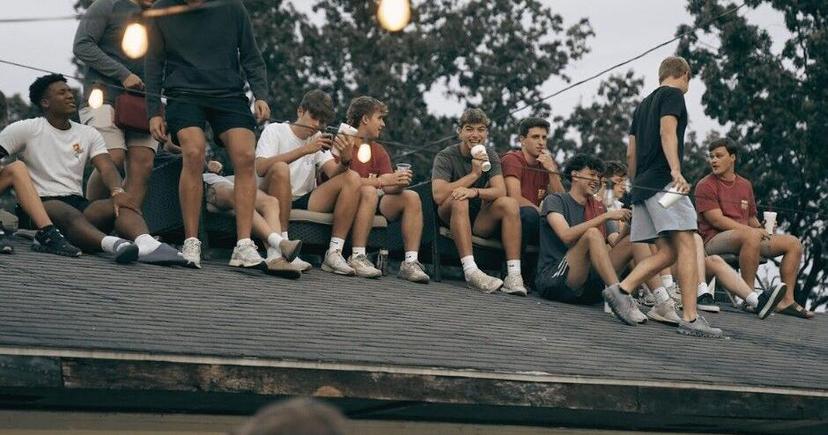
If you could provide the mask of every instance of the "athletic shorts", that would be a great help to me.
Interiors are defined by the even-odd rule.
[[[39,197],[44,204],[49,201],[59,201],[67,204],[79,211],[82,212],[89,206],[90,202],[84,197],[76,195],[71,195],[67,196]],[[26,212],[17,204],[16,211],[16,215],[18,216],[20,228],[29,229],[36,229],[34,223]]]
[[[303,195],[296,199],[292,200],[292,209],[304,210],[308,210],[309,201],[310,195],[311,197],[312,192],[308,192],[307,194]]]
[[[226,131],[236,128],[243,128],[255,132],[256,122],[251,111],[248,98],[243,95],[233,97],[198,97],[194,96],[178,97],[173,96],[168,101],[165,111],[165,115],[168,131],[176,145],[181,145],[178,141],[177,134],[180,130],[191,127],[197,127],[205,131],[207,123],[209,123],[217,144],[221,143],[219,136]]]
[[[676,231],[697,231],[697,215],[694,207],[688,196],[684,196],[668,208],[661,206],[658,202],[667,192],[660,192],[641,203],[633,204],[632,208],[631,229],[631,242],[649,242],[662,236],[667,232]],[[669,189],[669,185],[662,190]]]
[[[586,281],[578,288],[572,288],[567,285],[567,277],[570,267],[567,262],[566,257],[563,257],[558,264],[545,267],[537,272],[535,280],[535,289],[543,298],[567,303],[591,305],[601,301],[602,297],[601,293],[605,286],[604,282],[593,269],[590,269]]]
[[[87,106],[79,110],[79,117],[82,124],[88,125],[93,127],[103,136],[107,149],[120,149],[126,151],[128,147],[145,147],[157,152],[159,144],[149,134],[128,130],[122,130],[114,124],[115,109],[110,104],[105,104],[96,109]]]

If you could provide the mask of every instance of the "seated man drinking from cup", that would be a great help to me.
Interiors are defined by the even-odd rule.
[[[352,100],[347,112],[347,123],[357,128],[360,146],[356,158],[351,159],[350,169],[357,172],[362,180],[359,205],[352,232],[353,252],[349,262],[366,262],[372,267],[365,251],[374,216],[377,210],[390,221],[402,218],[402,232],[405,251],[405,260],[400,264],[399,278],[418,283],[428,283],[430,279],[417,259],[422,234],[423,220],[421,200],[415,192],[404,189],[410,184],[412,177],[411,164],[399,163],[393,172],[389,155],[381,144],[374,142],[385,126],[384,118],[387,113],[387,106],[377,99],[367,96],[361,96]]]
[[[808,311],[794,301],[796,278],[802,255],[802,246],[798,239],[790,235],[774,235],[775,213],[765,212],[765,228],[757,218],[757,210],[751,182],[735,173],[735,164],[738,151],[737,143],[727,138],[713,140],[708,146],[709,155],[712,172],[697,183],[695,193],[699,230],[705,242],[705,250],[708,255],[730,253],[739,255],[739,266],[742,277],[749,286],[754,286],[760,255],[769,258],[783,255],[780,270],[782,281],[786,287],[785,294],[777,309],[780,313],[808,319],[813,317],[813,313]]]

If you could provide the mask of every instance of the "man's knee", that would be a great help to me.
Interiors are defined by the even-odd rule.
[[[743,229],[745,228],[737,230],[737,236],[740,242],[742,247],[748,247],[752,249],[757,249],[761,243],[763,238],[760,232],[749,229]]]
[[[592,228],[587,229],[582,237],[584,237],[588,240],[594,242],[599,242],[603,243],[604,239],[603,235],[600,230],[594,227],[590,227]]]
[[[469,204],[468,200],[464,199],[462,200],[452,200],[451,207],[451,211],[452,215],[465,216],[469,216]]]
[[[348,186],[362,186],[362,180],[358,173],[352,170],[348,170],[339,176],[343,177],[343,182]]]
[[[803,250],[802,245],[799,239],[793,236],[789,235],[785,235],[783,240],[784,240],[786,251],[788,253],[796,255],[801,255]]]
[[[203,171],[205,156],[205,151],[204,147],[193,146],[182,147],[183,164],[185,168],[191,168],[196,167],[199,171]]]
[[[19,177],[23,175],[28,175],[28,170],[24,163],[18,160],[7,165],[3,168],[3,172],[8,174],[10,176],[15,178]]]
[[[509,197],[499,197],[493,205],[501,209],[505,215],[519,215],[519,205],[518,201],[513,198]]]
[[[280,205],[279,201],[276,197],[269,195],[263,195],[262,196],[260,192],[260,198],[259,196],[258,201],[263,208],[267,209],[278,210]]]
[[[409,190],[404,190],[401,194],[403,199],[406,210],[419,211],[422,209],[421,199],[417,193]]]
[[[360,201],[363,203],[374,204],[375,206],[378,201],[379,197],[377,190],[372,186],[365,185],[360,188]]]

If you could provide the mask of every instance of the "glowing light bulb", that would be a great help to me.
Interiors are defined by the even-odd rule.
[[[91,108],[96,109],[102,106],[104,101],[104,95],[103,90],[99,87],[95,87],[90,93],[88,103]]]
[[[371,146],[367,143],[363,143],[358,149],[357,154],[357,158],[360,162],[365,163],[369,162],[371,160],[372,154]]]
[[[394,32],[401,30],[409,24],[411,13],[410,0],[381,0],[377,12],[378,21],[383,28],[389,31]]]
[[[122,48],[125,54],[129,57],[135,59],[139,58],[145,55],[148,49],[148,40],[147,31],[144,25],[139,23],[132,23],[127,26],[122,42]]]

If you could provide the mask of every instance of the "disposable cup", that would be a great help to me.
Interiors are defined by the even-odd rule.
[[[766,211],[763,213],[764,223],[764,227],[768,234],[773,234],[776,224],[777,213],[770,211]]]
[[[674,186],[671,186],[667,193],[663,195],[661,199],[657,202],[664,208],[669,208],[673,205],[680,199],[685,195],[678,193],[678,189]]]
[[[397,163],[396,166],[396,171],[400,172],[403,171],[411,171],[411,164],[405,163]]]

